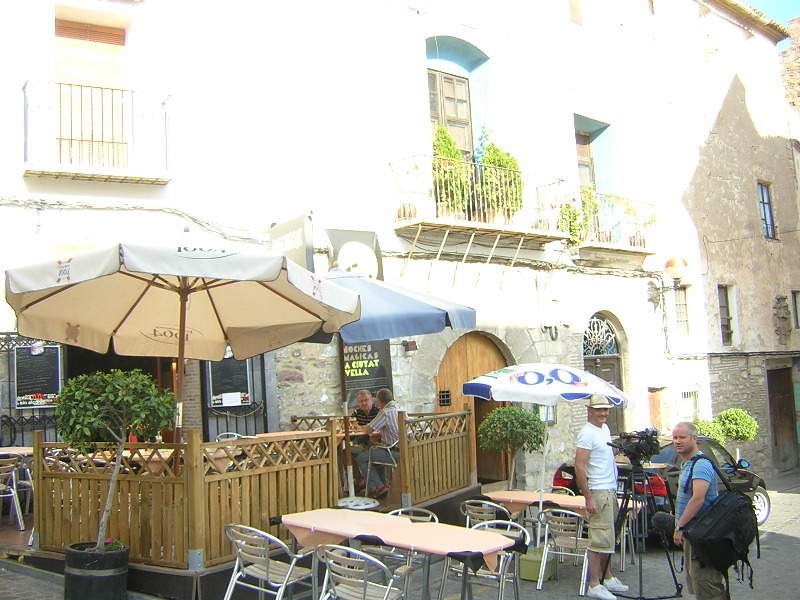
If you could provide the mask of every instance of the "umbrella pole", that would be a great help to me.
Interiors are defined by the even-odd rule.
[[[176,388],[175,392],[178,404],[181,408],[182,413],[184,374],[185,350],[186,322],[186,309],[187,301],[186,278],[181,278],[181,290],[179,291],[180,301],[178,351],[176,370]],[[176,421],[174,428],[175,435],[174,442],[181,443],[181,428]]]
[[[542,465],[540,471],[539,502],[539,513],[541,513],[543,509],[543,497],[545,482],[546,459],[548,447],[548,438],[549,426],[545,424]],[[541,542],[541,522],[537,517],[537,535],[536,546],[538,547]]]

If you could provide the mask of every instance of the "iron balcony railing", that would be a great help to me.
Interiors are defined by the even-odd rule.
[[[25,113],[25,165],[58,165],[81,171],[118,169],[142,171],[167,169],[167,98],[161,95],[88,85],[28,81],[24,87]]]
[[[457,222],[489,223],[516,228],[556,231],[570,235],[570,243],[597,242],[623,246],[644,247],[645,231],[655,220],[655,211],[652,205],[609,194],[598,194],[591,187],[578,190],[559,179],[541,177],[527,172],[438,157],[417,157],[392,164],[402,194],[407,198],[430,198],[434,201],[436,218]],[[404,203],[398,213],[398,219],[410,218],[417,212]]]

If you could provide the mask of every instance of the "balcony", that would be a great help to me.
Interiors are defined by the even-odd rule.
[[[85,85],[28,81],[24,87],[25,125],[25,176],[63,178],[77,180],[164,185],[169,182],[167,148],[167,97],[141,92]]]
[[[437,157],[418,156],[391,164],[403,202],[399,205],[395,229],[398,235],[409,240],[416,246],[438,244],[442,248],[445,242],[513,249],[540,249],[547,243],[559,241],[567,245],[575,259],[589,265],[596,263],[603,266],[640,267],[647,254],[645,232],[654,221],[654,206],[607,194],[598,194],[588,187],[579,192],[559,179],[547,178],[521,171]]]

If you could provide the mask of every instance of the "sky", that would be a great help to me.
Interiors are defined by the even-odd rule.
[[[788,21],[796,17],[800,17],[800,1],[796,0],[743,0],[749,5],[765,14],[770,18],[788,28]],[[784,49],[789,46],[789,41],[785,40],[778,45],[779,49]]]

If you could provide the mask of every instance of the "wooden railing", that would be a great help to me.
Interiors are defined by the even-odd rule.
[[[403,505],[411,506],[467,487],[473,483],[474,468],[471,449],[471,416],[470,412],[452,413],[409,414],[401,411],[399,415],[399,430],[408,434],[399,441],[401,489]],[[327,428],[329,422],[335,422],[340,431],[342,417],[334,415],[328,416],[292,416],[292,428],[299,430]]]
[[[226,442],[201,443],[198,431],[186,431],[187,444],[127,444],[107,535],[130,545],[130,562],[184,569],[204,567],[233,560],[230,545],[224,534],[224,526],[233,522],[246,524],[286,537],[288,533],[272,519],[283,514],[335,505],[339,497],[334,475],[338,472],[335,431],[327,430],[268,434]],[[44,443],[41,432],[35,432],[33,466],[35,481],[35,527],[41,549],[63,553],[64,547],[77,542],[94,540],[113,468],[113,455],[102,451],[80,456],[61,443]]]

